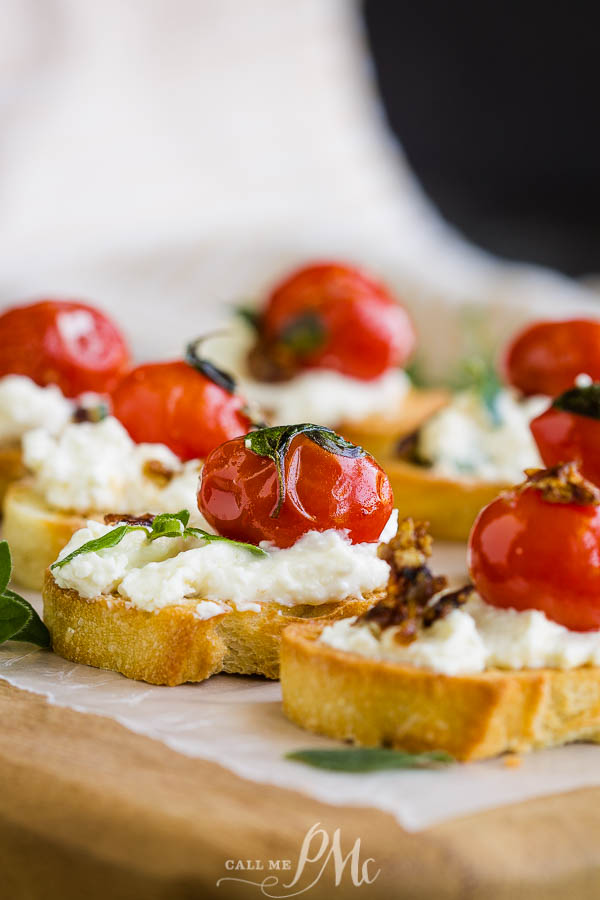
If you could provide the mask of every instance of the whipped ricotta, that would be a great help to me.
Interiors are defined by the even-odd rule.
[[[542,461],[529,427],[530,421],[548,407],[550,400],[544,397],[519,398],[512,389],[502,389],[496,397],[493,415],[479,392],[471,388],[457,393],[448,405],[429,419],[420,429],[417,450],[418,457],[432,466],[436,473],[450,477],[470,476],[489,481],[519,482],[525,468],[542,466]]]
[[[395,640],[396,628],[383,629],[379,634],[367,624],[354,625],[355,618],[341,620],[326,627],[319,638],[320,642],[337,649],[374,659],[395,662],[428,669],[448,675],[476,673],[489,668],[509,669],[542,668],[570,669],[588,665],[600,665],[600,631],[576,632],[548,619],[543,612],[536,610],[521,611],[495,608],[474,594],[465,605],[438,620],[429,628],[421,629],[416,640],[406,645]]]
[[[385,413],[399,409],[410,387],[410,380],[403,370],[394,368],[375,380],[366,381],[350,377],[330,369],[311,369],[298,374],[288,381],[280,383],[265,383],[254,380],[248,370],[246,359],[254,341],[254,333],[251,327],[240,319],[236,319],[224,334],[215,335],[202,343],[202,354],[215,364],[232,374],[238,382],[242,394],[252,403],[261,409],[272,424],[287,424],[291,422],[309,422],[332,427],[345,423],[358,422],[373,414]]]
[[[66,398],[55,384],[41,387],[29,378],[21,375],[8,375],[0,379],[0,444],[17,443],[27,431],[40,427],[52,434],[58,433],[70,419],[74,410],[74,403]]]
[[[144,534],[138,531],[130,533],[114,548],[82,554],[54,571],[54,578],[60,587],[74,589],[84,598],[91,599],[103,594],[117,594],[134,606],[149,611],[157,611],[167,606],[188,605],[195,607],[198,615],[207,618],[229,609],[260,611],[262,604],[272,602],[288,608],[302,603],[315,606],[348,597],[360,597],[385,586],[390,569],[386,563],[377,557],[377,543],[351,544],[345,532],[331,530],[324,532],[308,532],[290,548],[278,549],[265,542],[261,545],[267,556],[256,556],[232,542],[224,541],[205,543],[199,538],[161,538],[148,543]],[[88,541],[104,535],[112,528],[91,520],[84,528],[75,533],[60,555],[61,559]],[[395,513],[381,536],[386,538],[395,528]]]
[[[110,512],[114,513],[175,512],[184,509],[197,510],[196,495],[201,464],[198,459],[184,463],[163,444],[135,444],[118,420],[110,416],[97,423],[68,424],[55,436],[44,429],[34,429],[23,436],[23,458],[26,466],[32,474],[35,488],[52,507],[63,510]],[[173,475],[170,480],[149,474],[148,463],[157,463]],[[195,522],[203,521],[196,511]]]

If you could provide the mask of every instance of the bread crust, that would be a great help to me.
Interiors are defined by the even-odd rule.
[[[440,388],[428,389],[410,388],[400,408],[384,413],[374,414],[357,423],[341,423],[336,429],[352,442],[361,446],[375,457],[383,465],[382,459],[391,458],[396,445],[400,439],[416,430],[428,419],[448,403],[450,396],[448,391]]]
[[[412,751],[445,750],[461,761],[483,759],[509,751],[520,752],[582,740],[600,742],[600,668],[500,670],[495,669],[472,675],[448,676],[415,667],[374,660],[338,650],[316,642],[323,625],[302,625],[287,628],[282,637],[281,674],[284,713],[294,722],[311,731],[366,746],[386,746]]]
[[[474,521],[480,510],[498,496],[500,492],[512,486],[505,482],[491,482],[469,477],[451,478],[437,474],[434,469],[416,465],[397,458],[385,458],[380,461],[388,476],[394,493],[394,506],[398,509],[399,519],[409,516],[429,523],[432,537],[448,540],[467,540]]]
[[[0,446],[0,505],[3,504],[7,490],[11,483],[20,479],[25,475],[25,468],[22,461],[22,455],[20,445],[16,443],[14,444]]]
[[[130,678],[155,684],[170,685],[201,681],[219,672],[264,676],[271,679],[279,678],[280,636],[286,626],[308,620],[324,624],[334,620],[360,614],[380,598],[381,592],[373,593],[364,599],[351,598],[317,606],[300,605],[289,608],[275,603],[265,604],[260,612],[240,612],[235,610],[203,620],[194,615],[194,607],[184,605],[167,607],[157,612],[149,612],[130,605],[117,595],[103,596],[89,600],[82,598],[76,591],[59,588],[51,572],[47,572],[43,585],[44,620],[50,631],[54,651],[68,660],[116,671]]]
[[[103,520],[103,513],[92,513],[85,515],[52,509],[34,489],[30,481],[25,479],[10,484],[6,493],[4,504],[3,536],[9,543],[13,564],[13,580],[23,587],[39,591],[43,583],[45,570],[57,558],[59,553],[75,532],[84,526],[87,519]]]

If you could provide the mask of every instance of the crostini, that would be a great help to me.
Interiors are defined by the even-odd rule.
[[[417,341],[409,314],[384,285],[353,265],[338,262],[309,264],[297,270],[272,289],[261,309],[246,311],[222,334],[203,344],[203,353],[237,377],[245,396],[259,404],[271,424],[308,420],[334,429],[378,457],[389,449],[399,435],[407,433],[444,404],[448,395],[444,389],[417,390],[404,370]]]
[[[578,740],[600,741],[600,492],[570,464],[529,473],[528,481],[489,504],[476,520],[469,542],[469,565],[473,582],[458,590],[447,590],[445,579],[433,576],[426,563],[432,546],[424,525],[403,519],[395,538],[378,552],[391,568],[385,597],[362,616],[328,625],[295,626],[283,632],[281,660],[281,678],[285,714],[305,729],[368,746],[391,746],[411,751],[444,750],[460,760],[480,759],[509,751],[522,752]]]
[[[327,429],[303,425],[258,430],[217,447],[205,460],[198,498],[198,509],[217,534],[189,526],[189,512],[119,521],[114,515],[108,525],[91,521],[71,538],[47,574],[43,591],[45,618],[55,651],[69,660],[112,669],[132,678],[169,685],[202,680],[219,671],[278,677],[280,636],[286,625],[301,621],[324,622],[364,613],[382,594],[387,578],[387,564],[376,555],[380,537],[389,535],[393,501],[387,477],[371,456]]]

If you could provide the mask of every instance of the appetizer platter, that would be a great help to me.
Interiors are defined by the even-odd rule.
[[[0,316],[0,473],[4,496],[0,572],[2,611],[0,673],[12,686],[48,695],[55,704],[110,717],[182,754],[228,767],[233,777],[298,791],[322,802],[373,806],[392,813],[405,830],[428,828],[452,818],[555,792],[552,780],[537,778],[538,759],[556,773],[560,791],[600,783],[594,744],[600,740],[600,471],[596,450],[600,405],[595,322],[534,323],[505,348],[494,375],[458,389],[452,383],[416,388],[405,371],[417,340],[408,314],[381,284],[347,263],[305,265],[274,288],[261,309],[221,334],[192,339],[179,360],[135,362],[118,327],[88,303],[50,300],[12,308]],[[433,552],[432,537],[461,541]],[[513,758],[523,772],[520,780],[505,763]],[[469,789],[476,764],[479,791]],[[43,593],[20,596],[18,585]],[[422,802],[425,783],[433,799]]]

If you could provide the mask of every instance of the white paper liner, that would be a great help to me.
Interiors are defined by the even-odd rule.
[[[550,795],[600,783],[600,747],[582,744],[528,754],[519,768],[507,768],[501,759],[465,765],[456,765],[440,771],[400,771],[350,775],[323,771],[283,759],[287,751],[308,747],[340,746],[335,742],[309,734],[291,723],[282,715],[280,684],[253,678],[219,675],[201,684],[168,688],[134,682],[112,672],[70,663],[51,653],[23,644],[8,642],[0,647],[0,677],[16,687],[43,695],[52,703],[79,711],[109,717],[133,731],[160,741],[180,753],[213,761],[248,779],[301,791],[322,801],[337,805],[371,806],[392,813],[403,827],[412,832],[456,817],[545,795]],[[458,575],[464,560],[464,547],[447,545],[436,552],[436,569]],[[39,595],[29,595],[36,606],[40,606]]]

